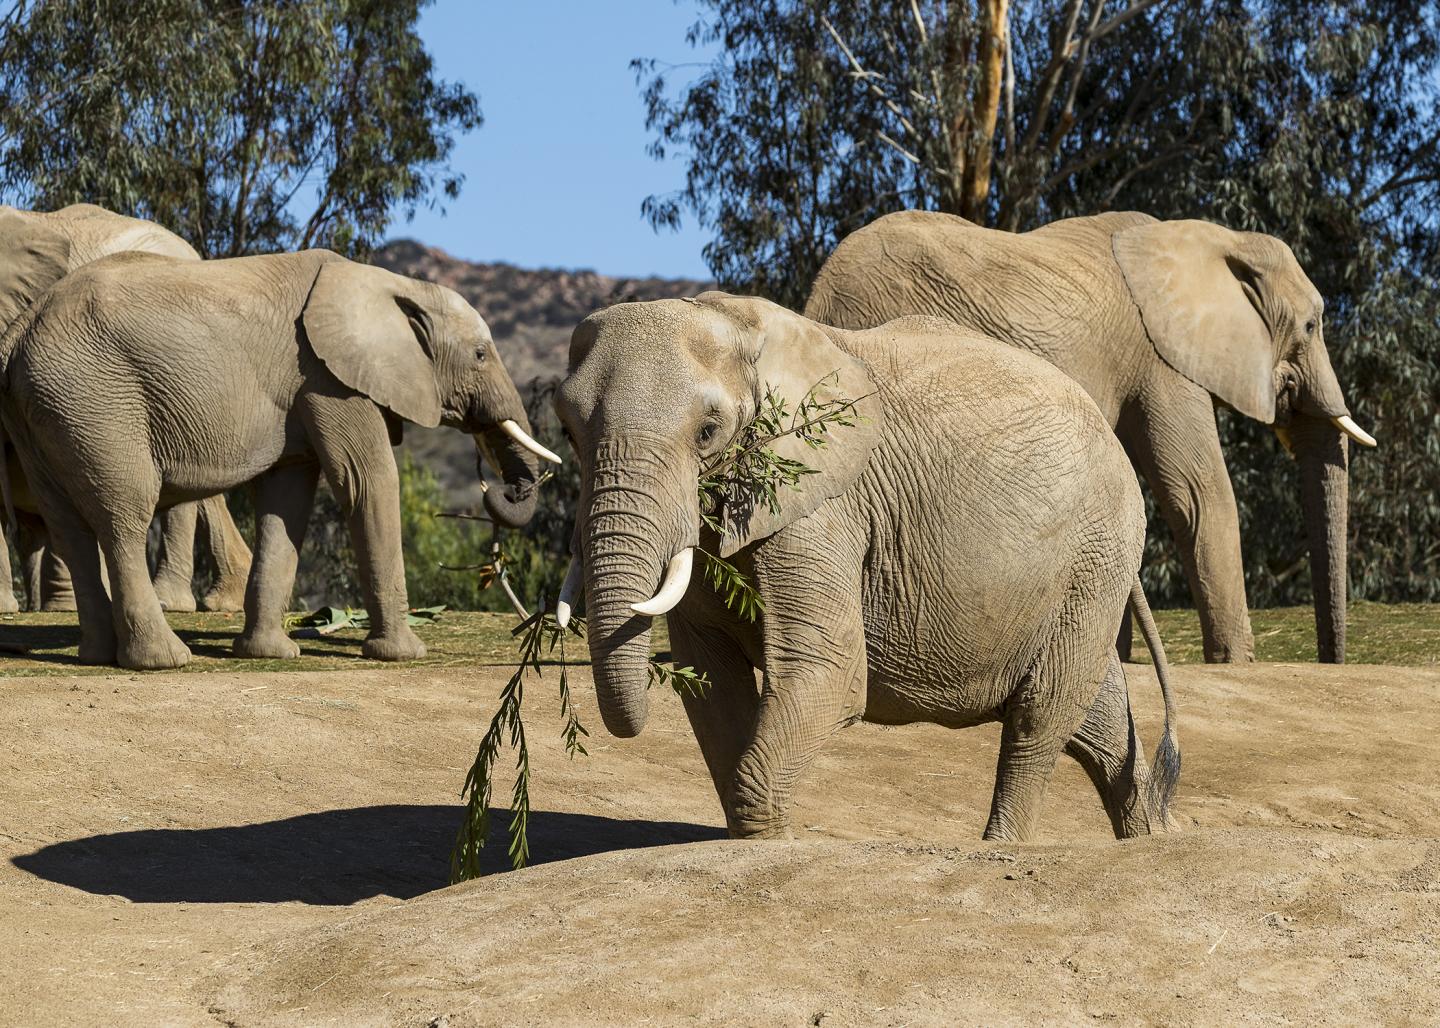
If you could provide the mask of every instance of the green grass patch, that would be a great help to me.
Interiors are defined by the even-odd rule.
[[[1440,664],[1440,604],[1387,604],[1353,601],[1348,608],[1346,659],[1350,663],[1420,666]],[[1314,615],[1311,607],[1286,607],[1252,610],[1251,616],[1257,661],[1295,663],[1313,662],[1316,657]],[[1193,609],[1155,610],[1155,615],[1168,658],[1173,663],[1199,663],[1204,661],[1199,621]],[[1150,658],[1137,632],[1132,653],[1136,661],[1148,663]]]
[[[232,657],[231,645],[244,623],[242,614],[199,613],[166,615],[169,622],[194,655],[187,671],[308,671],[377,666],[359,655],[366,632],[361,629],[345,629],[320,638],[296,638],[302,653],[296,660],[245,660]],[[116,668],[80,665],[77,655],[79,633],[75,613],[24,613],[0,616],[0,675],[73,674],[115,673]],[[428,656],[406,666],[506,666],[515,663],[515,645],[510,633],[517,621],[513,614],[445,611],[436,622],[414,629],[427,646]]]
[[[327,637],[298,639],[303,654],[296,661],[242,660],[231,657],[231,643],[244,621],[240,614],[169,614],[170,623],[195,655],[187,671],[308,671],[377,666],[359,656],[364,630],[346,629]],[[1351,604],[1346,654],[1350,662],[1419,666],[1440,664],[1440,605],[1357,603]],[[0,616],[0,675],[59,675],[116,673],[116,668],[80,665],[76,653],[79,635],[74,613],[24,613]],[[514,666],[517,650],[511,631],[518,621],[513,614],[445,611],[436,622],[415,629],[428,648],[428,657],[406,666]],[[1308,607],[1261,609],[1251,612],[1258,660],[1299,664],[1315,660],[1313,612]],[[1193,610],[1155,611],[1167,652],[1173,663],[1199,663],[1202,659],[1199,625]],[[663,654],[669,646],[662,619],[657,625],[654,647]],[[583,645],[571,648],[570,660],[581,664],[589,658]],[[1150,659],[1137,635],[1134,656],[1142,662]]]

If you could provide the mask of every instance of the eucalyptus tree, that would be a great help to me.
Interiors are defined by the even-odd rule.
[[[51,209],[84,200],[124,213],[152,218],[184,236],[207,258],[320,245],[360,255],[376,244],[393,216],[458,193],[461,177],[447,167],[455,136],[482,123],[477,98],[463,86],[440,80],[416,28],[422,0],[18,0],[6,11],[0,47],[0,192],[15,205]]]
[[[642,209],[659,230],[692,216],[712,234],[704,256],[723,285],[800,306],[816,271],[839,239],[884,213],[907,208],[943,210],[1009,231],[1108,209],[1140,209],[1164,218],[1201,217],[1276,235],[1289,242],[1326,299],[1326,340],[1359,420],[1376,428],[1383,446],[1353,460],[1350,566],[1354,596],[1440,600],[1440,237],[1440,7],[1400,0],[909,0],[887,5],[845,0],[704,0],[689,42],[719,48],[698,74],[650,60],[636,61],[656,157],[686,161],[686,184],[675,194],[649,197]],[[1221,414],[1247,551],[1247,588],[1254,603],[1301,602],[1310,592],[1304,541],[1296,538],[1299,498],[1273,435]],[[1185,598],[1173,547],[1152,541],[1145,585],[1161,601]]]

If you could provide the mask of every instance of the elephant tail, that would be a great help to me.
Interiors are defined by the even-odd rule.
[[[1152,809],[1164,824],[1168,822],[1168,808],[1177,787],[1181,768],[1181,755],[1177,732],[1177,717],[1169,675],[1168,663],[1160,637],[1138,575],[1132,585],[1130,601],[1136,622],[1152,658],[1164,701],[1164,733],[1156,752],[1150,778]]]

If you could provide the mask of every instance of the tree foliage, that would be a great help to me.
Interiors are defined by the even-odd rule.
[[[884,213],[909,208],[947,210],[993,226],[1020,231],[1053,219],[1114,209],[1141,209],[1162,218],[1199,217],[1284,238],[1326,298],[1326,340],[1358,421],[1375,427],[1381,449],[1352,455],[1351,592],[1373,599],[1440,599],[1440,299],[1440,9],[1403,0],[1015,0],[913,0],[879,6],[851,0],[706,0],[689,41],[721,48],[702,73],[676,88],[675,69],[638,61],[656,157],[684,156],[688,179],[678,194],[648,198],[644,210],[658,229],[692,215],[713,234],[704,256],[723,285],[800,307],[821,264],[839,239]],[[1221,412],[1222,432],[1239,503],[1251,600],[1259,604],[1309,601],[1309,581],[1295,472],[1271,433],[1253,422]],[[1163,601],[1186,596],[1174,548],[1152,542],[1145,583]]]
[[[438,80],[415,26],[423,0],[16,0],[8,7],[0,40],[0,192],[15,205],[49,210],[77,202],[93,202],[119,212],[153,219],[188,239],[205,258],[319,246],[362,256],[377,243],[394,213],[458,193],[461,178],[446,167],[454,135],[481,122],[477,99],[462,86]]]
[[[678,150],[689,157],[686,186],[674,195],[648,198],[643,209],[654,225],[675,227],[687,210],[715,232],[705,257],[720,281],[796,307],[835,242],[882,214],[904,208],[934,208],[1013,230],[1045,219],[1048,199],[1060,183],[1106,157],[1156,169],[1175,163],[1194,148],[1194,139],[1166,124],[1177,102],[1190,97],[1195,76],[1174,53],[1180,48],[1218,45],[1193,7],[1163,0],[1088,0],[1012,5],[1006,0],[913,0],[877,5],[848,0],[704,0],[709,13],[688,31],[691,45],[722,45],[713,65],[676,92],[670,70],[651,60],[636,60],[658,159]],[[1124,78],[1114,64],[1119,43],[1141,37],[1152,39],[1146,53],[1160,62],[1145,74]],[[1097,107],[1093,90],[1116,93]]]

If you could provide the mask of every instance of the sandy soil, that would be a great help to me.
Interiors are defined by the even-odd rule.
[[[11,1024],[489,1024],[734,1022],[791,1025],[1077,1023],[1440,1022],[1440,670],[1263,665],[1177,668],[1185,761],[1178,834],[1121,844],[1110,841],[1099,803],[1077,765],[1061,762],[1038,843],[997,847],[979,842],[993,774],[996,732],[856,726],[831,741],[801,794],[796,841],[742,844],[723,839],[710,783],[675,698],[661,697],[647,733],[627,743],[603,737],[583,670],[573,677],[594,737],[589,760],[565,761],[549,694],[531,691],[535,867],[446,889],[447,853],[458,820],[457,791],[505,674],[498,668],[6,679],[0,811],[0,1022]],[[1148,742],[1157,737],[1158,693],[1147,669],[1129,672]]]

